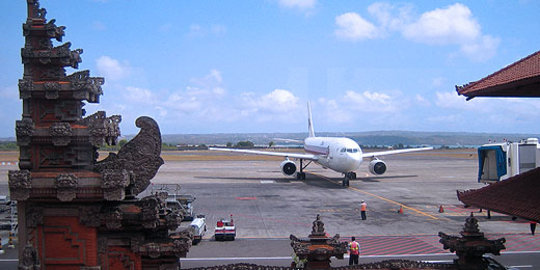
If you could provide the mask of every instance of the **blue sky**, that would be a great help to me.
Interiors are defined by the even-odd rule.
[[[470,101],[456,94],[455,86],[480,79],[540,49],[540,1],[412,1],[408,2],[292,0],[194,1],[162,0],[158,1],[126,0],[41,0],[41,6],[47,9],[47,18],[67,27],[63,41],[72,43],[72,49],[80,48],[84,50],[79,70],[89,69],[92,75],[105,77],[104,94],[99,105],[88,104],[84,107],[90,113],[104,109],[108,115],[119,114],[123,116],[121,128],[123,134],[136,134],[138,130],[133,123],[139,115],[148,115],[157,120],[164,134],[183,133],[303,132],[307,131],[306,102],[311,100],[316,131],[346,132],[380,130],[447,131],[539,133],[540,99],[500,99],[476,98]],[[1,1],[3,38],[0,53],[0,137],[14,136],[14,122],[21,118],[22,102],[18,98],[18,81],[23,75],[19,49],[23,46],[22,25],[26,18],[26,0]]]

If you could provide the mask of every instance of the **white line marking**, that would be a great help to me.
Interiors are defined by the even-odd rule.
[[[275,183],[275,181],[273,180],[261,180],[260,183],[262,184],[266,184]]]

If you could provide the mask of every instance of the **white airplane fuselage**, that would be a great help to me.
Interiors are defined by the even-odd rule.
[[[320,157],[315,162],[326,168],[328,168],[338,172],[345,173],[356,171],[362,162],[362,151],[359,145],[351,139],[343,137],[307,137],[304,141],[304,149],[306,153],[309,153]]]

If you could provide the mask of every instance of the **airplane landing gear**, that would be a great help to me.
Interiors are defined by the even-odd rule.
[[[304,172],[298,172],[296,176],[297,180],[305,180],[306,176]]]
[[[345,176],[342,182],[342,186],[347,187],[349,186],[349,182],[352,178],[352,180],[356,179],[356,177],[357,177],[355,172],[349,172],[345,173]]]

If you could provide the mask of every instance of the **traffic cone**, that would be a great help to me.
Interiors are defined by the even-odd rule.
[[[444,211],[444,209],[442,205],[440,205],[439,209],[439,213],[443,213]]]
[[[0,254],[4,254],[5,252],[2,247],[1,240],[1,236],[0,239]]]
[[[402,214],[403,214],[403,207],[401,204],[400,207],[397,213]]]
[[[13,239],[14,237],[12,232],[9,233],[8,248],[15,248],[15,246],[13,242]]]

